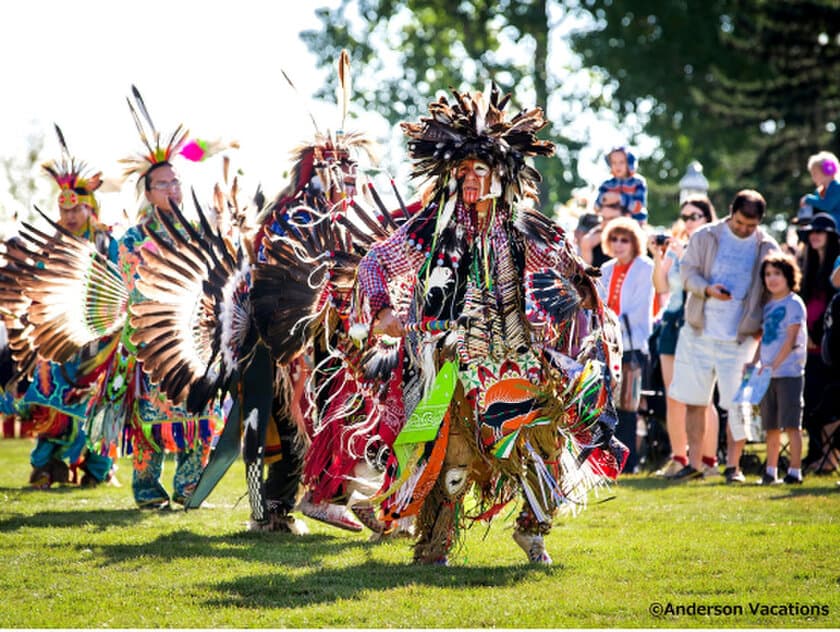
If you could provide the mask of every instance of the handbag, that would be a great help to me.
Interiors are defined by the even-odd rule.
[[[639,407],[641,394],[643,365],[638,358],[638,354],[632,350],[633,344],[629,320],[626,314],[621,315],[628,333],[631,349],[627,354],[627,360],[622,362],[621,377],[621,383],[617,408],[626,411],[637,411]]]
[[[664,391],[664,386],[661,371],[660,355],[658,350],[660,337],[665,325],[664,321],[660,320],[655,323],[653,327],[652,332],[648,339],[648,343],[649,355],[643,371],[642,384],[642,389],[646,391]]]

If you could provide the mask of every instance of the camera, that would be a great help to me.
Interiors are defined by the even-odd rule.
[[[667,234],[661,233],[663,234],[655,234],[655,244],[658,246],[664,246],[669,242],[670,238]]]

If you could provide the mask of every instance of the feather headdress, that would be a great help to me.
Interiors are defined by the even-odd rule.
[[[188,410],[198,413],[228,384],[238,365],[244,341],[250,327],[250,263],[240,243],[233,243],[211,224],[193,192],[193,200],[201,226],[193,227],[175,204],[172,208],[172,217],[155,209],[159,227],[147,223],[144,230],[156,247],[143,250],[137,287],[148,300],[131,304],[132,342],[138,346],[138,358],[144,362],[144,369],[174,402],[186,404]]]
[[[162,163],[168,163],[187,142],[188,132],[181,123],[169,137],[167,142],[163,145],[161,133],[156,129],[142,97],[137,87],[132,84],[131,88],[136,106],[132,105],[131,98],[127,98],[127,102],[145,150],[126,158],[120,159],[121,163],[125,164],[124,177],[138,176],[138,186],[143,177],[155,166]]]
[[[408,143],[409,155],[415,162],[412,175],[416,177],[444,179],[463,159],[475,158],[487,163],[501,182],[503,190],[508,190],[508,198],[532,196],[541,177],[538,171],[526,163],[527,156],[551,156],[554,151],[554,143],[537,139],[536,134],[548,124],[540,107],[521,111],[508,121],[505,110],[510,100],[511,94],[502,96],[497,86],[493,84],[488,98],[480,92],[473,94],[459,92],[453,89],[454,102],[450,103],[444,95],[428,106],[430,116],[422,117],[418,123],[401,123],[402,130],[410,139]]]
[[[118,161],[126,165],[123,178],[138,177],[137,184],[138,194],[142,189],[141,183],[144,177],[157,165],[171,163],[172,159],[179,155],[193,162],[201,161],[229,147],[238,148],[238,142],[208,141],[196,138],[190,138],[188,130],[184,128],[183,124],[179,124],[166,142],[162,142],[166,137],[155,127],[145,103],[138,89],[132,84],[131,89],[135,104],[134,106],[130,97],[126,99],[143,146],[143,150]]]
[[[41,164],[42,168],[54,179],[59,188],[59,206],[63,209],[70,209],[80,204],[86,204],[93,209],[94,213],[98,212],[98,205],[93,193],[102,185],[102,176],[101,172],[90,174],[87,170],[87,166],[83,161],[79,161],[70,154],[63,134],[58,125],[54,124],[55,129],[61,149],[61,159]]]
[[[335,189],[342,193],[345,189],[345,178],[351,177],[355,182],[355,165],[359,156],[363,154],[373,163],[378,161],[375,142],[364,133],[355,131],[345,132],[345,128],[352,90],[352,84],[349,53],[342,49],[337,64],[338,88],[337,92],[339,117],[337,130],[323,132],[310,111],[309,115],[314,127],[314,139],[301,144],[292,151],[292,161],[294,165],[290,183],[274,201],[273,208],[286,205],[317,175],[325,192]],[[283,76],[293,90],[298,93],[297,88],[287,74],[283,72]]]

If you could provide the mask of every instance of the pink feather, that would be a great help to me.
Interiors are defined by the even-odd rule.
[[[180,152],[186,159],[194,162],[198,162],[204,159],[206,155],[205,145],[202,141],[191,139],[183,146]]]

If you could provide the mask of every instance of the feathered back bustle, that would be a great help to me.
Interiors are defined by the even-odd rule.
[[[24,222],[21,235],[28,244],[26,259],[15,260],[23,272],[18,281],[24,294],[31,302],[26,316],[32,326],[30,336],[39,353],[45,358],[58,362],[65,362],[88,343],[115,332],[123,327],[128,296],[119,270],[107,257],[98,251],[92,242],[78,237],[51,220],[36,206],[37,211],[56,232],[49,235]]]
[[[27,318],[31,302],[25,294],[19,282],[24,276],[22,267],[27,265],[27,258],[19,255],[6,254],[7,262],[0,270],[0,300],[5,336],[6,349],[0,354],[3,358],[0,387],[13,393],[17,383],[23,379],[30,379],[37,359],[37,351],[31,340],[32,325]],[[18,247],[19,251],[27,248],[23,245]]]
[[[184,403],[191,412],[200,413],[228,382],[238,366],[250,327],[250,307],[251,269],[249,259],[241,244],[223,236],[217,227],[212,226],[193,192],[193,199],[199,219],[199,229],[192,226],[177,206],[173,206],[173,215],[155,209],[158,227],[148,223],[143,228],[156,247],[142,249],[144,266],[140,266],[137,287],[148,300],[131,304],[132,342],[138,346],[137,354],[148,374],[175,403]]]

